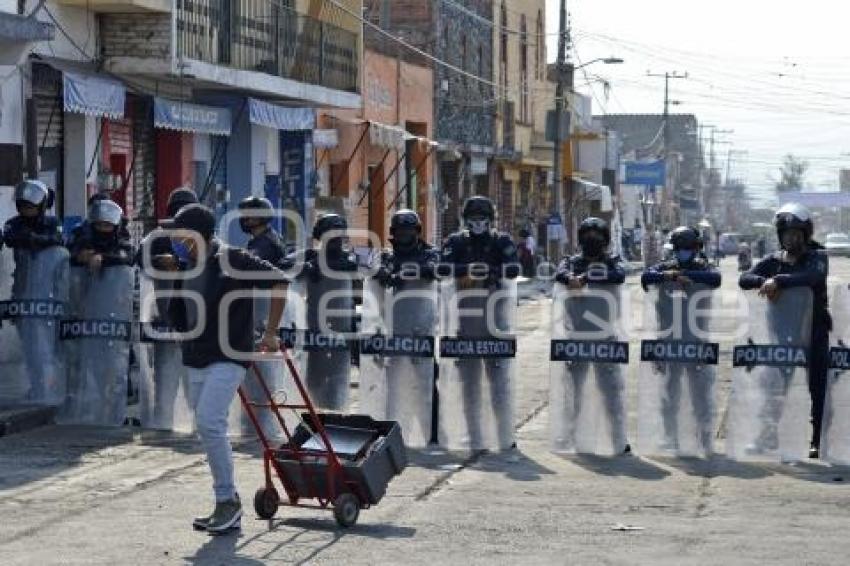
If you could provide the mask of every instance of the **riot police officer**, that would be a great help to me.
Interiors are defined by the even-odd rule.
[[[464,229],[449,236],[443,247],[438,273],[442,277],[452,277],[451,286],[443,291],[443,302],[457,300],[457,304],[442,310],[448,318],[444,323],[455,333],[458,346],[471,341],[477,350],[480,338],[504,346],[499,335],[512,331],[512,321],[516,306],[515,285],[510,282],[520,275],[520,265],[516,246],[509,236],[494,230],[495,209],[491,200],[483,196],[473,196],[464,203],[462,214]],[[459,350],[449,351],[445,347],[454,348],[452,342],[443,338],[441,342],[440,391],[440,410],[441,430],[445,436],[439,440],[449,448],[484,449],[507,449],[515,445],[513,431],[513,409],[514,353],[505,348],[504,355],[495,356],[491,353],[468,355]],[[483,398],[489,388],[489,405]]]
[[[176,258],[173,254],[171,239],[163,230],[173,229],[173,219],[182,208],[191,204],[198,204],[198,198],[194,190],[189,187],[178,187],[170,193],[166,207],[166,217],[159,222],[159,226],[153,230],[142,240],[136,255],[135,262],[141,269],[145,270],[144,258],[147,254],[154,268],[165,271],[177,266],[172,264]]]
[[[578,239],[581,249],[581,253],[563,259],[557,269],[555,277],[557,281],[566,285],[573,290],[586,286],[589,281],[600,283],[623,284],[626,276],[624,267],[619,257],[611,255],[607,252],[611,239],[610,228],[604,220],[594,217],[589,217],[582,221],[578,230]]]
[[[492,226],[495,218],[495,209],[491,200],[483,196],[472,196],[464,204],[462,214],[464,229],[449,236],[443,247],[440,269],[440,276],[452,275],[462,281],[464,285],[469,283],[470,275],[484,275],[489,285],[503,278],[514,279],[520,274],[520,265],[516,246],[507,234],[497,232]]]
[[[813,239],[813,223],[811,214],[807,208],[797,203],[788,203],[775,213],[774,224],[781,249],[763,258],[752,269],[740,275],[739,284],[742,290],[758,289],[760,295],[769,300],[775,300],[784,289],[795,287],[809,287],[813,294],[813,305],[809,370],[809,389],[812,400],[811,415],[813,430],[809,457],[818,458],[819,452],[829,355],[829,337],[832,321],[828,308],[827,279],[829,268],[827,256],[822,245]]]
[[[30,179],[19,183],[15,189],[15,201],[18,215],[8,220],[5,225],[0,239],[8,246],[16,250],[27,251],[38,251],[49,247],[62,245],[62,235],[60,226],[55,216],[47,215],[47,210],[53,206],[54,194],[42,181]]]
[[[563,259],[557,268],[555,280],[573,290],[600,285],[620,285],[625,282],[626,274],[620,258],[607,252],[611,242],[611,235],[608,223],[597,217],[588,217],[579,224],[578,237],[581,253]],[[628,454],[632,451],[625,434],[624,383],[620,367],[615,364],[599,363],[589,364],[575,364],[567,369],[574,393],[572,401],[574,419],[580,413],[584,386],[587,376],[595,373],[599,392],[603,399],[612,434],[611,443],[615,451]],[[583,297],[588,303],[598,306],[606,318],[620,316],[611,306],[620,303],[609,287],[606,300],[593,302],[594,296]],[[572,327],[580,331],[583,327],[583,320],[570,320]],[[578,319],[586,313],[573,313],[567,303],[566,308],[567,316],[578,314]],[[604,321],[613,328],[616,324],[616,319]],[[566,400],[558,399],[558,405]],[[601,292],[605,287],[596,289]]]
[[[721,275],[704,254],[702,235],[695,227],[681,226],[672,231],[669,236],[672,257],[646,270],[641,277],[641,285],[646,292],[651,285],[661,287],[654,306],[660,338],[665,341],[705,341],[707,316],[692,321],[690,315],[677,316],[676,302],[684,300],[683,312],[690,313],[696,304],[710,305],[711,297],[700,291],[699,287],[718,289],[721,284]],[[700,360],[684,360],[680,361],[653,361],[659,389],[663,439],[641,439],[641,445],[654,445],[661,450],[679,452],[682,435],[679,422],[679,406],[683,381],[687,380],[696,429],[697,453],[708,455],[713,451],[713,437],[714,369]],[[670,284],[681,289],[685,294],[679,295],[668,293]],[[640,415],[640,419],[651,418],[650,413]]]
[[[95,199],[89,207],[86,220],[72,230],[66,245],[70,251],[72,265],[87,266],[93,271],[98,271],[103,267],[121,265],[132,265],[133,259],[133,252],[131,242],[121,234],[122,209],[114,202],[107,199]]]
[[[250,237],[246,248],[260,258],[276,266],[280,265],[285,256],[285,247],[281,236],[271,225],[274,209],[272,203],[266,198],[252,196],[244,199],[237,205],[240,212],[239,224],[242,231]]]
[[[392,249],[384,251],[381,255],[380,267],[375,276],[381,284],[387,287],[395,287],[400,286],[405,278],[431,280],[435,279],[439,255],[433,246],[421,238],[422,226],[419,216],[415,211],[408,209],[401,209],[394,213],[391,219],[390,230]]]
[[[651,285],[656,285],[666,282],[674,281],[684,286],[694,283],[701,283],[711,288],[718,288],[721,283],[721,275],[710,263],[702,251],[703,244],[701,235],[697,229],[681,225],[670,233],[670,240],[673,257],[647,269],[641,276],[641,284],[645,291]]]

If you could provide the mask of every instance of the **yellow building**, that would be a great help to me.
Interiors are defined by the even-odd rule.
[[[496,84],[495,156],[497,164],[495,174],[497,203],[500,228],[516,237],[521,229],[527,229],[537,236],[537,228],[545,219],[547,211],[544,201],[548,184],[548,172],[551,168],[551,148],[546,154],[544,136],[546,111],[554,107],[554,86],[547,79],[545,20],[545,0],[493,0],[494,80]]]

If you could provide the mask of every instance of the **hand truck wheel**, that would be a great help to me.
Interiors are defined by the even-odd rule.
[[[358,498],[352,493],[341,493],[333,502],[333,511],[335,519],[339,526],[346,528],[353,526],[356,522],[358,518],[360,509],[360,503]]]
[[[272,519],[278,510],[280,499],[278,493],[273,487],[261,487],[256,492],[254,498],[254,509],[259,518],[264,519]]]

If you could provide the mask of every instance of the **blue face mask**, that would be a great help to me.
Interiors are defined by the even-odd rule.
[[[692,250],[677,250],[675,253],[676,261],[681,265],[687,264],[691,262],[695,258],[696,252]]]
[[[177,258],[181,263],[188,263],[191,258],[189,248],[182,242],[176,241],[172,241],[172,250]]]

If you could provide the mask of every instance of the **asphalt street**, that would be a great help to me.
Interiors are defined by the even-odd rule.
[[[0,563],[7,566],[21,564],[510,564],[847,564],[850,542],[844,529],[850,519],[850,471],[811,460],[795,464],[739,464],[720,456],[705,460],[623,456],[611,458],[555,455],[548,450],[549,300],[541,293],[521,302],[516,418],[518,451],[501,454],[446,454],[439,451],[412,452],[412,465],[390,485],[389,493],[378,506],[362,512],[358,525],[347,531],[338,530],[330,512],[282,508],[274,521],[257,520],[249,502],[263,475],[255,441],[240,442],[236,458],[237,482],[247,509],[239,535],[213,537],[191,530],[191,517],[209,510],[211,497],[209,472],[194,438],[123,430],[48,426],[0,439]],[[725,411],[730,381],[729,341],[722,341],[718,411]],[[723,301],[737,297],[734,262],[724,262]],[[630,432],[635,429],[636,364],[632,364],[628,382]],[[850,281],[850,260],[835,260],[832,274]],[[628,287],[639,298],[637,278],[629,277]],[[720,414],[717,443],[722,450],[723,418]]]

